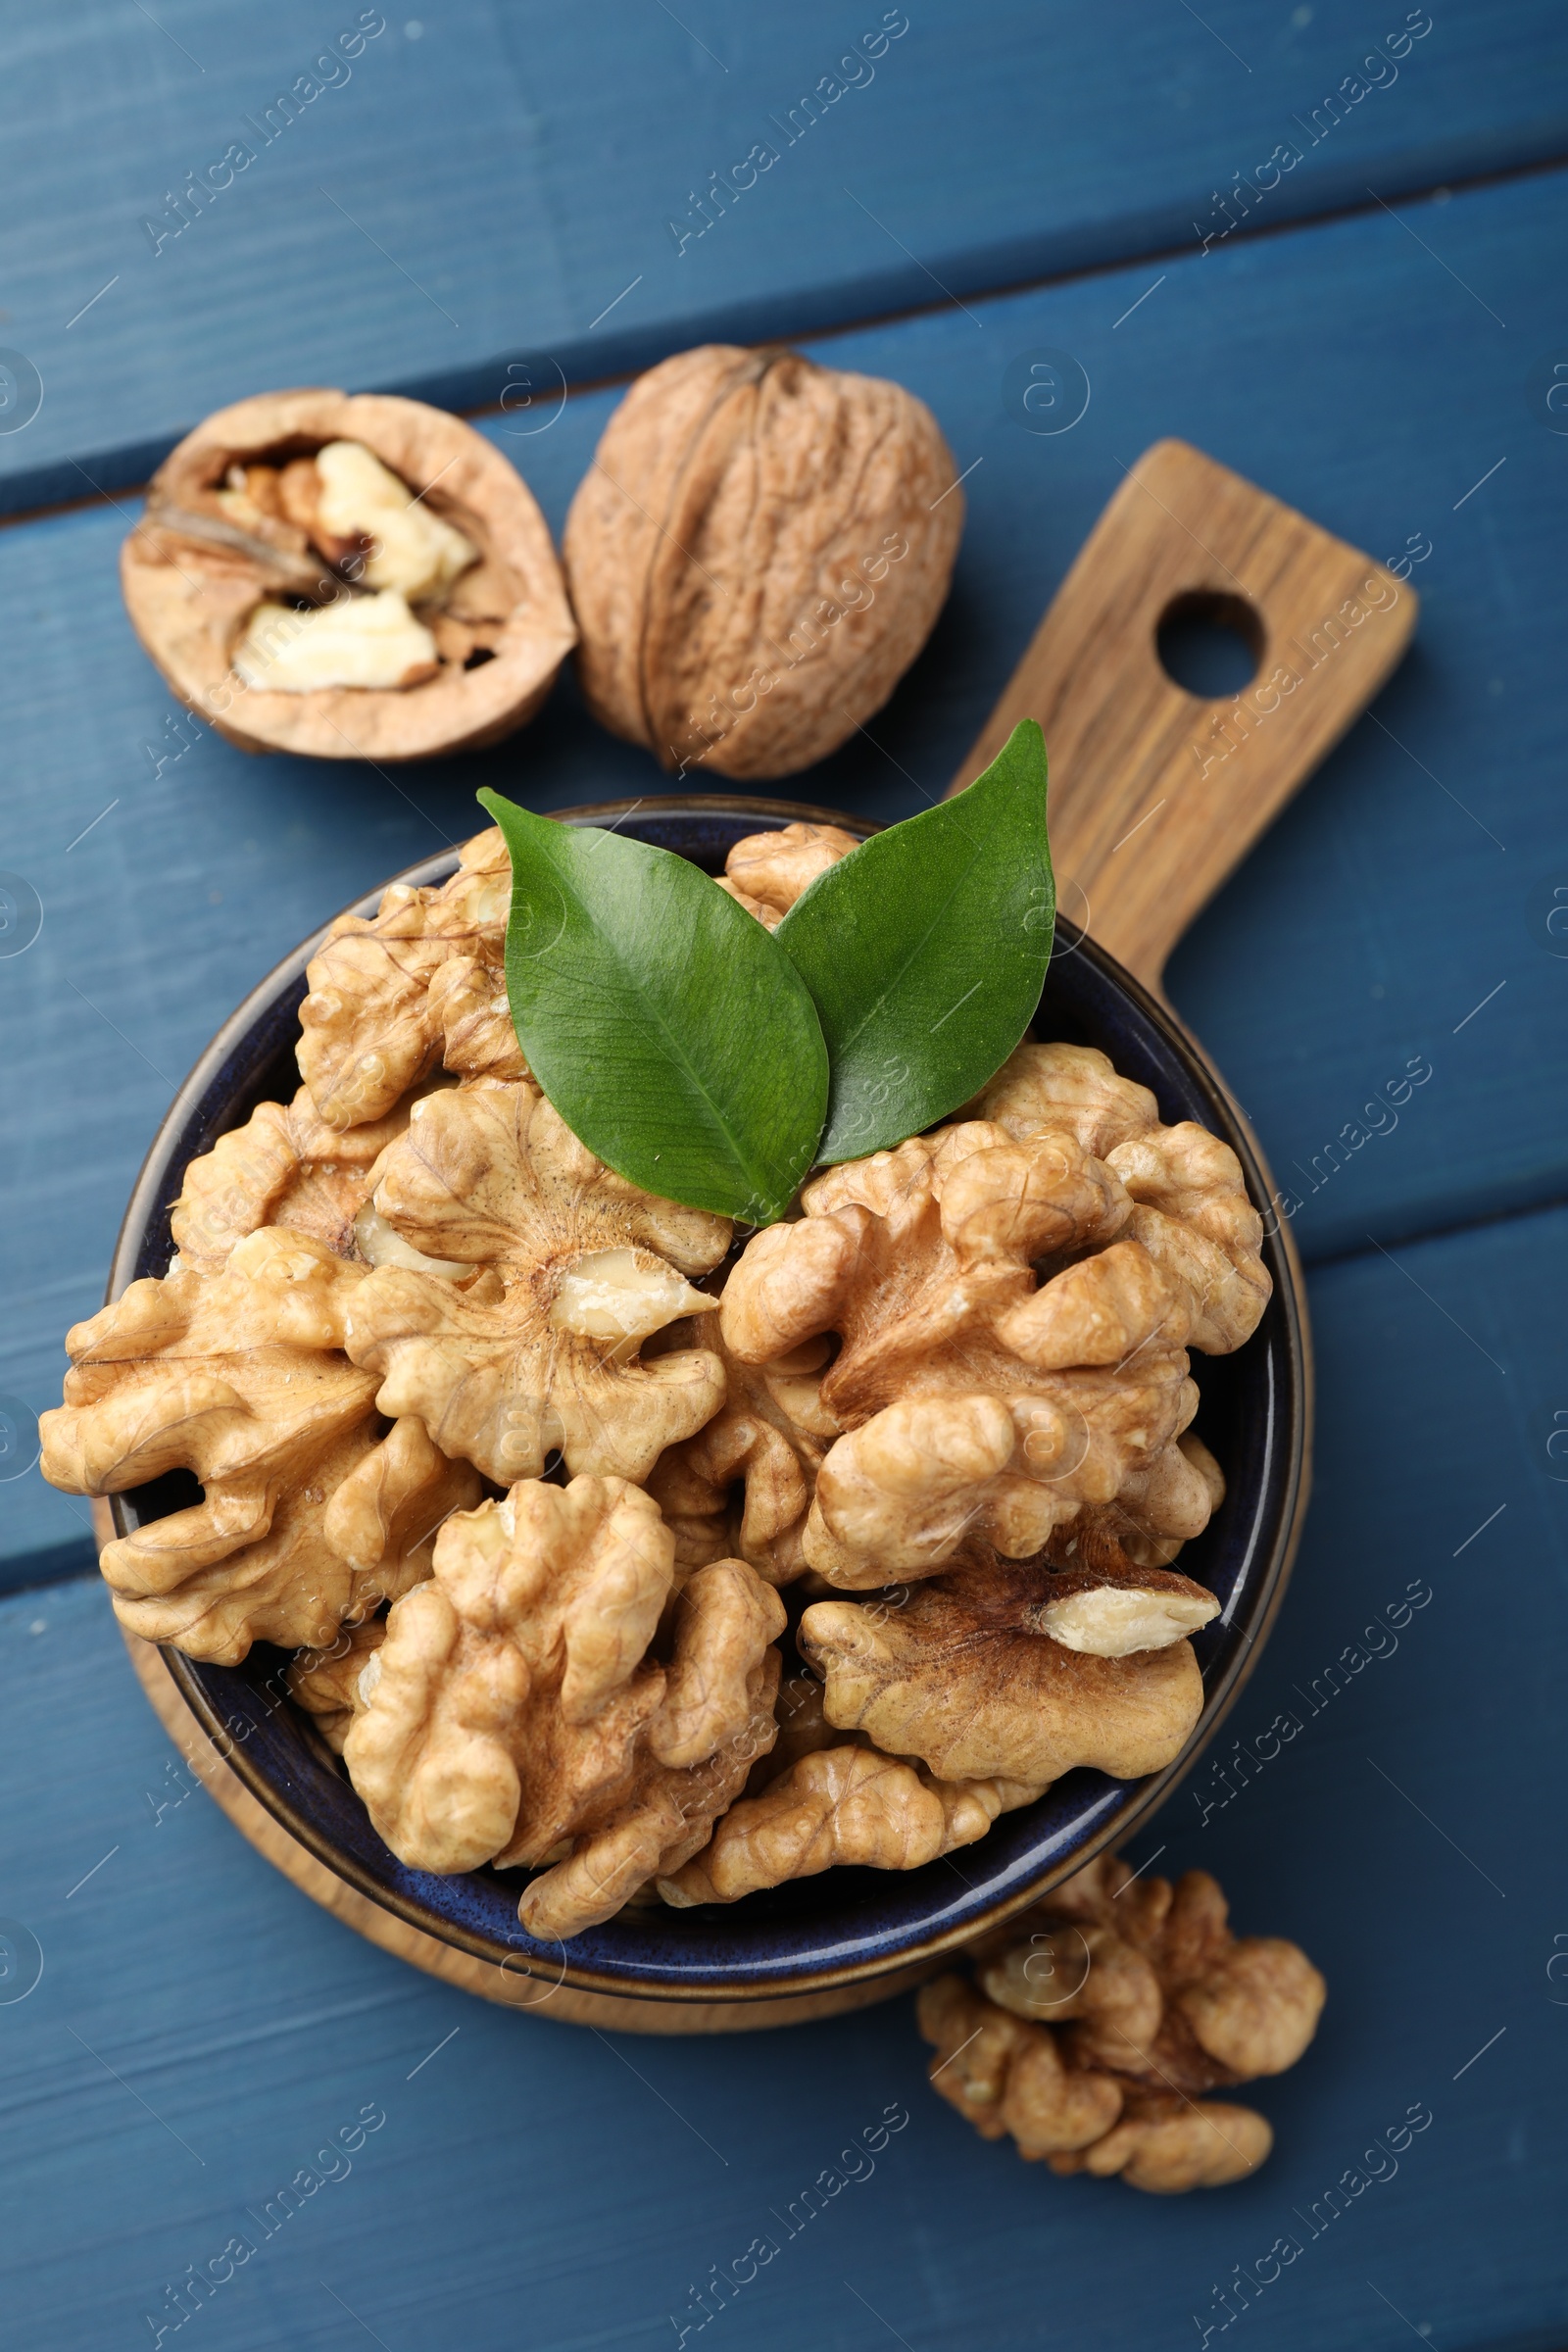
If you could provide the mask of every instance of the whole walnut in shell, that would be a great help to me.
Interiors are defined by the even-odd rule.
[[[695,1434],[724,1401],[724,1368],[710,1351],[689,1348],[639,1363],[642,1341],[710,1303],[686,1278],[715,1266],[730,1241],[730,1220],[654,1198],[596,1159],[532,1083],[475,1080],[419,1099],[405,1135],[384,1152],[372,1200],[376,1215],[416,1257],[378,1265],[354,1296],[347,1346],[353,1361],[378,1377],[382,1412],[417,1415],[446,1454],[466,1459],[499,1485],[539,1475],[557,1448],[569,1470],[646,1480],[662,1448]]]
[[[938,2050],[930,2071],[934,2086],[990,2140],[1010,2132],[1025,2158],[1044,2159],[1059,2174],[1115,2175],[1153,2194],[1223,2184],[1256,2170],[1273,2145],[1270,2126],[1251,2109],[1200,2095],[1289,2069],[1311,2041],[1326,1995],[1324,1980],[1297,1946],[1283,1938],[1234,1936],[1223,1892],[1209,1874],[1192,1870],[1178,1882],[1136,1878],[1118,1857],[1101,1857],[977,1947],[979,1986],[952,1975],[922,1988],[918,2010],[921,2033]]]
[[[241,1240],[218,1273],[192,1268],[132,1284],[119,1300],[69,1334],[65,1405],[41,1417],[43,1475],[64,1491],[101,1495],[131,1490],[177,1467],[202,1482],[203,1499],[105,1545],[100,1561],[122,1622],[134,1634],[226,1665],[239,1662],[258,1639],[288,1647],[330,1643],[342,1620],[361,1617],[430,1574],[430,1541],[445,1512],[476,1501],[480,1484],[468,1465],[444,1460],[417,1421],[402,1421],[385,1434],[374,1410],[374,1377],[350,1364],[342,1350],[351,1299],[367,1273],[306,1235],[270,1227]]]
[[[505,1499],[448,1520],[437,1542],[434,1577],[392,1608],[384,1638],[359,1681],[343,1753],[353,1783],[391,1850],[412,1867],[449,1873],[496,1864],[547,1868],[522,1893],[518,1916],[533,1936],[564,1938],[612,1914],[648,1880],[686,1861],[773,1740],[783,1604],[741,1561],[711,1563],[675,1589],[672,1541],[650,1497],[623,1480],[577,1477],[567,1488],[521,1480]],[[666,1662],[653,1655],[663,1621]]]
[[[463,420],[407,398],[304,389],[255,396],[216,413],[183,439],[153,477],[146,515],[123,544],[121,584],[135,632],[176,696],[243,749],[393,761],[480,747],[510,734],[538,709],[575,636],[552,539],[533,497],[507,460]],[[289,671],[278,660],[312,637],[314,612],[329,618],[335,660],[358,654],[333,675],[382,674],[374,635],[389,627],[393,683],[282,690],[267,681]],[[404,540],[434,541],[429,562],[409,562]],[[375,507],[383,469],[394,477],[392,502],[384,515]]]
[[[562,552],[581,637],[578,665],[590,710],[613,732],[650,749],[667,770],[697,764],[735,778],[778,777],[824,758],[882,706],[927,637],[947,593],[964,512],[951,454],[929,410],[896,383],[825,368],[791,352],[710,345],[672,357],[637,379],[612,417],[569,512]]]

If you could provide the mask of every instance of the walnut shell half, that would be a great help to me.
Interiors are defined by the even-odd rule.
[[[792,352],[710,345],[672,357],[637,379],[612,418],[568,514],[563,552],[582,640],[578,663],[589,708],[612,731],[651,750],[667,770],[697,764],[739,779],[778,777],[825,758],[883,704],[927,638],[948,590],[964,514],[951,454],[929,410],[910,393],[886,380],[824,368]]]
[[[212,415],[177,446],[152,480],[146,518],[128,535],[122,552],[122,585],[136,634],[174,693],[237,746],[333,759],[413,760],[485,746],[510,734],[536,711],[575,637],[556,552],[535,499],[507,460],[466,423],[417,401],[302,388],[255,396]],[[235,649],[259,604],[282,594],[320,604],[345,589],[290,513],[249,512],[242,526],[220,501],[220,490],[235,466],[251,481],[259,465],[282,466],[337,441],[362,444],[479,550],[480,561],[458,580],[443,604],[463,636],[434,675],[404,689],[326,687],[302,694],[246,686],[231,665]],[[476,630],[490,659],[465,665]]]

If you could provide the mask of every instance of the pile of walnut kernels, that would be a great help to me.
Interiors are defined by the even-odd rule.
[[[1117,1857],[1101,1855],[1030,1910],[973,1947],[979,1984],[949,1975],[925,1986],[919,1997],[919,2028],[937,2051],[929,2069],[933,2086],[989,2139],[1011,2135],[1021,2155],[1060,2173],[1111,2177],[1157,2194],[1240,2180],[1261,2164],[1273,2145],[1269,2123],[1250,2107],[1202,2095],[1284,2071],[1299,2058],[1315,2032],[1326,1994],[1324,1980],[1293,1941],[1234,1936],[1225,1897],[1209,1874],[1192,1870],[1176,1883],[1135,1874]]]
[[[1236,1157],[1201,1127],[1161,1125],[1152,1097],[1088,1048],[1023,1045],[963,1118],[806,1186],[799,1215],[735,1245],[729,1220],[653,1198],[595,1159],[529,1080],[510,1019],[502,962],[511,867],[497,832],[473,840],[444,886],[389,889],[374,919],[342,917],[310,968],[294,1102],[267,1104],[190,1167],[172,1219],[177,1258],[71,1334],[66,1405],[45,1418],[45,1475],[68,1491],[106,1494],[183,1468],[204,1498],[107,1546],[102,1566],[131,1632],[228,1664],[260,1640],[301,1652],[293,1683],[392,1849],[411,1866],[451,1873],[489,1863],[534,1869],[518,1909],[532,1935],[565,1938],[635,1899],[719,1903],[841,1862],[908,1869],[971,1841],[1077,1764],[1137,1778],[1170,1762],[1199,1719],[1202,1688],[1187,1635],[1218,1612],[1215,1596],[1169,1566],[1222,1494],[1220,1470],[1188,1429],[1198,1401],[1186,1348],[1228,1351],[1253,1331],[1270,1290]],[[770,921],[852,841],[799,824],[738,845],[723,888]]]

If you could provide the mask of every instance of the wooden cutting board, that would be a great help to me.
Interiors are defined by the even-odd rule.
[[[1382,565],[1182,442],[1157,442],[1129,472],[1078,557],[950,790],[956,793],[988,764],[1021,717],[1040,719],[1051,759],[1051,830],[1060,907],[1158,995],[1169,951],[1280,809],[1370,702],[1404,651],[1416,619],[1417,597]],[[822,1993],[753,2002],[676,2002],[615,1998],[510,1974],[426,1936],[351,1888],[292,1838],[205,1741],[156,1648],[126,1636],[131,1660],[160,1721],[239,1832],[294,1885],[357,1933],[425,1972],[503,2006],[603,2029],[669,2035],[748,2031],[827,2017],[886,2000],[948,1963],[935,1960]],[[1224,620],[1252,648],[1258,667],[1242,693],[1211,703],[1174,684],[1160,663],[1156,639],[1167,617],[1186,613]],[[100,1544],[113,1536],[106,1503],[93,1504]],[[1288,1224],[1281,1227],[1298,1296],[1302,1287]]]
[[[1046,735],[1051,767],[1050,823],[1059,906],[1157,994],[1170,950],[1290,798],[1371,701],[1405,650],[1418,612],[1415,593],[1380,564],[1182,441],[1156,442],[1129,472],[1089,537],[950,790],[959,791],[991,761],[1020,718],[1037,717]],[[1164,672],[1155,645],[1162,622],[1181,612],[1226,620],[1254,650],[1255,677],[1240,694],[1212,703],[1186,692]]]

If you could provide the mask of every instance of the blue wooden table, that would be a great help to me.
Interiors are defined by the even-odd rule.
[[[375,2340],[392,2352],[673,2344],[700,2289],[891,2107],[910,2120],[711,2327],[735,2346],[1136,2347],[1192,2342],[1551,2352],[1568,2342],[1568,1891],[1561,1859],[1568,1642],[1568,945],[1548,919],[1568,882],[1562,758],[1566,417],[1547,399],[1568,348],[1568,20],[1556,7],[1155,0],[1087,12],[1054,0],[744,12],[731,0],[608,0],[592,12],[483,0],[413,0],[422,18],[286,0],[60,0],[0,19],[10,196],[0,227],[0,639],[3,672],[0,1182],[0,1388],[17,1448],[0,1465],[0,2096],[6,2116],[2,2296],[16,2342],[63,2350],[173,2339],[179,2281],[242,2233],[258,2247],[177,2330],[219,2352]],[[268,966],[340,904],[472,825],[481,782],[547,808],[662,787],[650,760],[592,727],[568,679],[513,744],[399,774],[246,757],[181,719],[124,622],[114,563],[150,467],[205,411],[252,389],[310,380],[411,391],[473,413],[560,523],[626,370],[709,336],[777,337],[910,384],[938,413],[971,502],[952,603],[873,734],[785,789],[891,818],[948,781],[1121,470],[1160,434],[1182,435],[1408,573],[1423,598],[1417,646],[1384,694],[1180,948],[1167,978],[1296,1193],[1319,1355],[1318,1487],[1285,1615],[1215,1753],[1133,1853],[1218,1872],[1243,1929],[1297,1936],[1333,1988],[1310,2057],[1260,2093],[1278,2148],[1248,2185],[1169,2203],[1048,2173],[979,2141],[928,2089],[907,2002],[786,2034],[655,2043],[494,2010],[416,1975],[318,1913],[240,1840],[190,1777],[135,1688],[92,1564],[86,1510],[24,1465],[30,1415],[57,1399],[64,1327],[96,1305],[121,1205],[168,1097],[220,1018]],[[1093,394],[1072,431],[1027,432],[1004,398],[1009,363],[1045,345],[1073,355]],[[1327,2222],[1324,2195],[1416,2101],[1434,2122]],[[1390,1130],[1331,1152],[1369,1098],[1417,1054],[1433,1069]],[[284,2224],[269,2201],[340,2130],[361,2144]],[[1303,2253],[1253,2300],[1214,2295],[1289,2232]],[[1304,1732],[1264,1765],[1258,1736],[1286,1708]],[[756,184],[725,202],[712,182],[753,155]],[[1429,1595],[1396,1635],[1388,1615],[1413,1586]],[[551,398],[500,405],[522,371]]]

